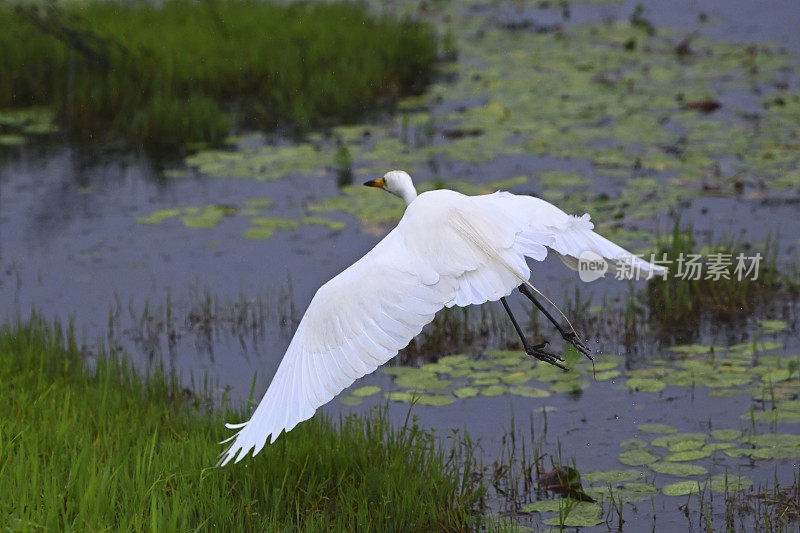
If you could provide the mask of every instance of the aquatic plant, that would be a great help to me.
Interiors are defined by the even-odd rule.
[[[0,55],[5,59],[0,66],[0,107],[40,104],[54,106],[59,122],[69,130],[96,137],[110,130],[134,142],[164,148],[191,142],[217,143],[226,136],[232,123],[269,130],[286,125],[298,132],[332,121],[351,121],[369,111],[393,103],[397,96],[421,92],[431,76],[437,45],[432,29],[424,23],[372,15],[362,3],[288,3],[218,0],[197,3],[184,0],[170,0],[159,4],[98,2],[1,5],[0,14]]]
[[[737,241],[709,246],[699,251],[691,226],[682,228],[679,218],[675,220],[669,240],[661,242],[655,257],[662,259],[670,266],[672,271],[666,279],[654,278],[647,283],[647,305],[651,321],[661,329],[698,325],[698,316],[707,315],[717,320],[724,320],[748,315],[758,305],[767,301],[782,288],[792,288],[788,276],[781,275],[777,263],[777,248],[775,239],[767,239],[762,250],[745,250]],[[724,267],[724,274],[717,275],[713,273],[713,258],[721,259],[717,266]],[[743,270],[738,270],[738,257],[742,258]],[[755,264],[751,257],[759,257]],[[696,258],[696,265],[689,265]]]

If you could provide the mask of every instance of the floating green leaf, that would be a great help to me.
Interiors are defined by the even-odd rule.
[[[706,441],[706,434],[702,433],[675,433],[673,434],[663,435],[652,440],[651,443],[653,446],[670,447],[678,443],[686,441],[701,441],[701,445]]]
[[[602,506],[588,502],[576,502],[571,505],[564,503],[561,510],[566,516],[562,517],[545,518],[542,522],[548,525],[562,525],[568,527],[588,527],[602,523]]]
[[[480,390],[478,388],[470,387],[461,387],[463,388],[458,388],[453,391],[454,394],[457,398],[462,399],[473,397],[479,394]]]
[[[508,391],[507,387],[503,385],[491,385],[481,390],[481,394],[485,396],[498,396]]]
[[[710,489],[716,492],[732,492],[749,489],[753,484],[752,480],[748,477],[737,474],[727,473],[722,473],[711,477],[708,481],[708,485]]]
[[[666,461],[671,461],[675,462],[682,461],[691,461],[710,456],[713,451],[705,449],[701,449],[699,450],[691,450],[678,452],[667,455],[664,459]]]
[[[663,493],[668,496],[684,496],[695,493],[700,492],[702,487],[701,482],[694,480],[687,480],[673,483],[667,485],[662,488]]]
[[[154,211],[150,214],[146,216],[137,218],[137,222],[145,224],[160,224],[171,218],[175,218],[181,215],[183,209],[179,208],[167,208]]]
[[[688,463],[674,462],[656,462],[647,466],[658,473],[676,476],[682,476],[702,475],[707,473],[707,469],[702,466]]]
[[[710,432],[710,436],[715,439],[722,440],[731,440],[738,439],[741,435],[741,431],[734,429],[720,429],[718,430],[714,430]]]
[[[562,500],[552,499],[540,500],[522,506],[521,510],[525,512],[538,512],[540,513],[558,511],[563,505]]]
[[[340,397],[338,401],[341,405],[352,406],[360,405],[362,403],[363,399],[359,397],[350,395]]]
[[[419,396],[418,403],[421,405],[437,406],[441,406],[448,405],[453,403],[457,400],[454,396],[450,395],[426,394],[423,394]]]
[[[549,397],[551,393],[546,390],[536,388],[525,385],[516,385],[518,386],[513,386],[508,389],[508,392],[519,396],[535,398],[540,398]]]
[[[628,388],[639,391],[650,392],[659,392],[666,388],[666,384],[661,380],[649,378],[629,378],[625,384]]]
[[[9,146],[15,146],[20,145],[25,143],[27,139],[23,136],[14,134],[0,134],[0,145]]]
[[[610,380],[617,377],[621,375],[621,372],[616,370],[609,370],[607,371],[597,372],[591,375],[595,381],[605,381]]]
[[[500,378],[503,383],[510,384],[517,384],[526,382],[530,380],[530,376],[525,373],[526,372],[518,371],[510,374],[505,375]]]
[[[586,380],[570,378],[572,379],[563,379],[550,386],[550,391],[557,392],[576,393],[581,391],[589,386],[589,384]]]
[[[392,391],[385,393],[384,397],[389,400],[393,401],[409,403],[419,398],[419,394],[414,392],[406,391]]]
[[[623,452],[618,456],[618,459],[621,463],[633,466],[640,466],[649,464],[659,460],[659,457],[649,452],[648,450],[640,448],[633,448],[635,449],[630,449]]]
[[[692,439],[689,439],[677,441],[673,441],[669,443],[668,448],[670,451],[677,452],[700,449],[705,444],[705,438],[696,440]]]
[[[351,391],[351,395],[362,398],[374,395],[380,392],[381,388],[378,386],[372,385],[363,386],[358,388]]]
[[[299,225],[298,221],[293,219],[283,218],[257,217],[251,219],[252,226],[244,231],[244,236],[249,239],[258,240],[266,239],[272,237],[275,232],[282,230],[291,230],[296,229]]]
[[[787,322],[782,320],[775,320],[761,319],[758,321],[761,328],[764,332],[768,334],[780,332],[788,327]]]
[[[420,390],[439,389],[448,387],[452,383],[448,380],[442,380],[438,378],[437,374],[420,369],[413,369],[400,375],[395,378],[395,384],[401,387]]]
[[[594,483],[615,484],[627,481],[637,481],[645,478],[645,474],[643,471],[632,469],[628,469],[626,470],[619,470],[597,471],[586,473],[581,475],[582,480],[587,483]]]
[[[624,450],[634,449],[639,448],[647,448],[648,444],[647,442],[640,439],[628,439],[620,442],[620,447]]]

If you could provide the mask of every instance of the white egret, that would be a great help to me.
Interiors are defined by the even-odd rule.
[[[622,248],[592,231],[589,215],[571,216],[542,199],[503,192],[470,197],[451,190],[434,190],[418,195],[408,173],[395,170],[364,185],[382,188],[406,201],[406,212],[396,227],[363,257],[321,287],[311,301],[264,396],[247,423],[226,425],[239,431],[224,442],[232,441],[220,457],[220,465],[243,459],[251,450],[255,456],[267,442],[312,416],[316,410],[360,377],[372,372],[403,349],[442,308],[501,300],[522,340],[526,353],[563,368],[560,357],[545,350],[546,343],[530,346],[504,300],[517,287],[557,326],[562,336],[588,357],[589,351],[573,332],[563,329],[534,297],[526,257],[541,261],[551,249],[571,268],[577,267],[579,255],[588,251],[607,259],[611,266],[660,271],[664,269],[637,258]]]

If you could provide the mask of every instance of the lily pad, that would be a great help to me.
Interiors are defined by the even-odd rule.
[[[389,391],[384,396],[387,400],[408,403],[415,402],[421,405],[438,406],[448,405],[457,400],[453,395],[443,395],[419,393],[415,391]]]
[[[665,461],[679,462],[680,461],[691,461],[707,457],[712,454],[712,450],[702,449],[698,450],[691,450],[678,452],[670,454],[664,457]]]
[[[710,432],[710,436],[715,439],[722,440],[731,440],[738,439],[741,435],[741,431],[734,429],[720,429],[718,430],[714,430]]]
[[[427,394],[423,394],[419,396],[418,402],[420,405],[437,406],[442,406],[451,404],[455,402],[456,398],[451,395]]]
[[[707,469],[702,466],[688,463],[674,462],[656,462],[647,466],[658,473],[682,477],[685,476],[702,475],[707,473]]]
[[[732,492],[749,489],[753,485],[753,481],[749,478],[740,474],[722,473],[711,477],[708,481],[708,485],[710,489],[716,492]]]
[[[565,516],[556,517],[544,519],[543,523],[549,525],[572,527],[588,527],[596,525],[602,522],[602,506],[588,502],[575,502],[572,506],[564,504],[561,511]]]
[[[546,500],[539,500],[522,506],[521,510],[525,512],[538,512],[540,513],[558,511],[563,505],[562,500],[554,499],[548,499]]]
[[[557,392],[576,393],[581,391],[589,386],[589,383],[581,379],[567,379],[558,381],[550,386],[550,390],[553,392]]]
[[[648,450],[640,448],[633,448],[635,449],[630,449],[623,452],[618,456],[618,459],[621,463],[633,466],[639,466],[646,465],[658,461],[659,457],[649,452]]]
[[[701,448],[705,443],[705,439],[699,440],[689,439],[684,440],[676,441],[669,442],[668,449],[673,452],[678,452],[691,450],[695,450]]]
[[[768,433],[770,434],[753,435],[747,436],[740,439],[743,442],[751,445],[767,447],[793,447],[800,446],[800,435],[796,434],[778,433]]]
[[[613,379],[621,375],[621,372],[617,370],[609,370],[605,371],[597,372],[591,375],[595,381],[605,381]]]
[[[508,390],[506,386],[502,385],[491,385],[481,390],[481,394],[485,396],[498,396],[504,394]]]
[[[647,448],[648,444],[647,442],[640,439],[628,439],[621,442],[620,446],[623,450],[636,449],[642,449]]]
[[[10,146],[14,146],[21,145],[25,143],[27,139],[23,136],[14,134],[0,134],[0,145]]]
[[[473,397],[479,394],[480,390],[478,388],[470,387],[461,387],[463,388],[458,388],[453,391],[453,393],[457,398],[462,399]]]
[[[409,372],[398,375],[395,379],[395,384],[401,387],[423,391],[424,390],[442,389],[448,387],[452,381],[448,380],[442,380],[434,373],[425,371],[417,368],[416,372]]]
[[[267,217],[255,217],[251,219],[252,226],[244,230],[244,236],[249,239],[258,240],[268,239],[274,235],[277,231],[286,230],[292,230],[298,228],[299,224],[297,220],[287,218]]]
[[[503,376],[500,378],[503,383],[510,384],[518,384],[527,382],[531,379],[529,375],[522,371],[518,371]]]
[[[351,395],[362,398],[374,395],[381,391],[381,387],[373,385],[366,385],[368,386],[363,386],[351,391]]]
[[[712,452],[734,448],[736,447],[736,444],[731,442],[719,442],[715,443],[709,443],[703,446],[703,450],[711,451]]]
[[[775,383],[788,380],[792,377],[792,373],[787,369],[776,369],[768,372],[762,375],[762,380],[766,383]]]
[[[388,400],[393,401],[409,403],[413,401],[419,397],[418,393],[407,391],[392,391],[385,393],[384,397]]]
[[[695,493],[700,492],[702,488],[702,482],[695,480],[686,480],[668,484],[661,489],[663,493],[668,496],[684,496]]]
[[[761,328],[766,334],[775,333],[785,330],[788,326],[787,322],[782,320],[772,320],[762,319],[758,321]]]
[[[347,395],[342,397],[338,400],[341,405],[352,406],[360,405],[362,403],[363,399],[359,397],[351,395]]]
[[[597,471],[586,473],[581,475],[582,480],[587,483],[594,483],[615,484],[627,481],[638,481],[645,478],[645,474],[643,471],[632,469],[628,469],[626,470],[619,470]]]
[[[616,501],[626,503],[631,503],[647,499],[659,492],[655,484],[643,482],[630,482],[625,483],[621,486],[612,488],[606,486],[604,493],[609,495],[609,489]]]
[[[670,448],[674,444],[686,441],[701,441],[701,445],[706,441],[706,434],[702,433],[673,433],[675,434],[663,435],[652,440],[650,445]]]
[[[525,385],[519,385],[508,388],[508,392],[519,396],[535,398],[540,398],[549,397],[551,393],[546,390],[536,388]]]
[[[662,381],[658,379],[648,378],[629,378],[625,384],[627,387],[637,391],[652,392],[659,392],[666,388],[666,384]]]

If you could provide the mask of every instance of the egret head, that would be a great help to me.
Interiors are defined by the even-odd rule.
[[[417,194],[411,178],[405,171],[399,170],[393,170],[385,174],[380,178],[368,181],[364,185],[372,187],[379,187],[403,199],[409,204],[416,198]]]

